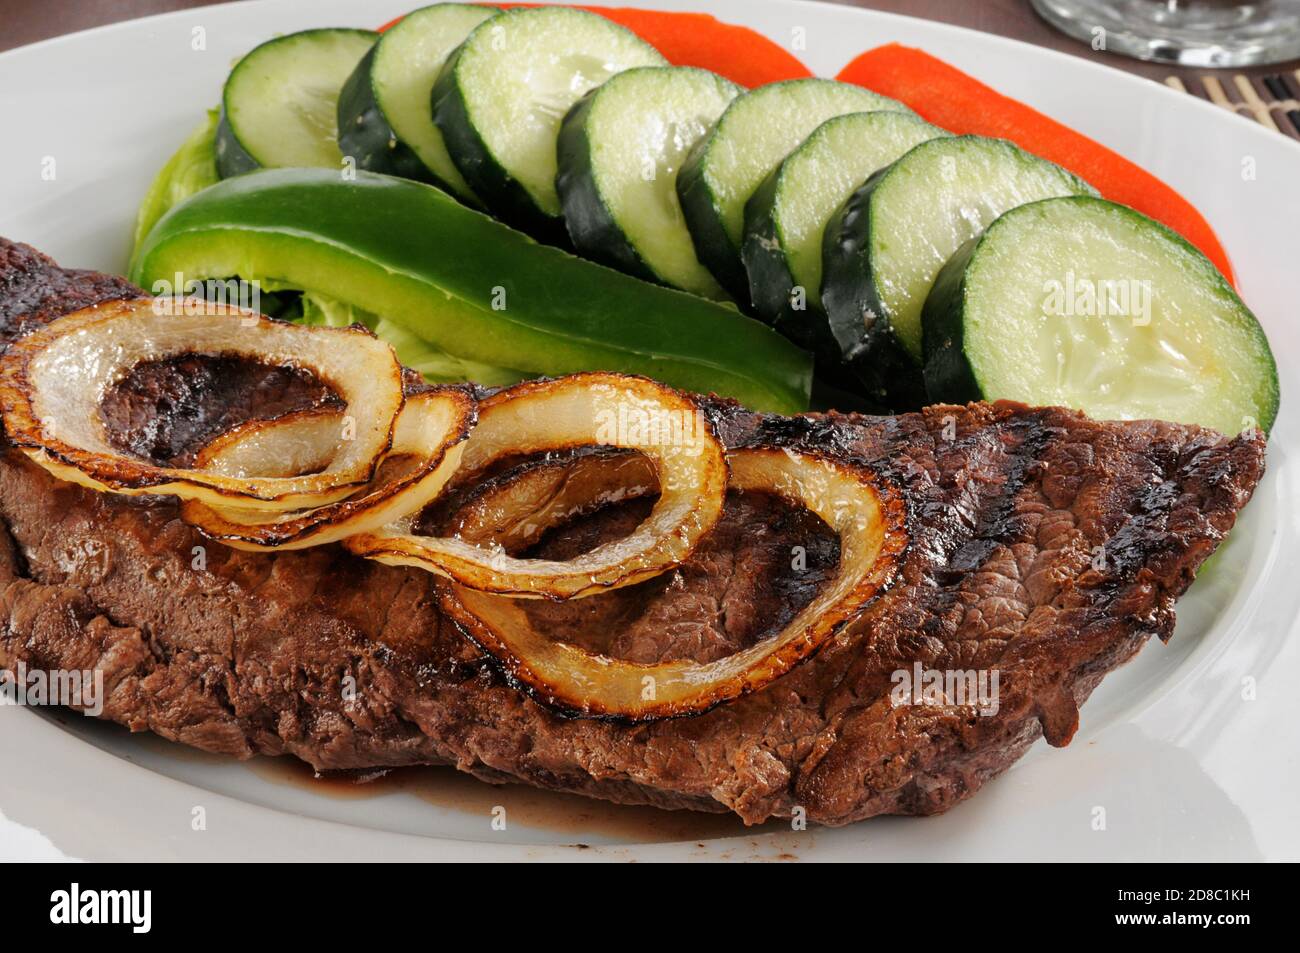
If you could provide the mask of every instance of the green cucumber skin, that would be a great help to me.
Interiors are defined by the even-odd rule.
[[[803,309],[796,309],[786,290],[797,286],[783,251],[778,243],[777,224],[772,213],[781,167],[777,166],[746,204],[746,238],[741,252],[748,280],[749,295],[755,314],[801,347],[815,353],[819,359],[831,366],[840,365],[843,356],[822,307],[805,296]]]
[[[982,235],[967,241],[942,267],[924,303],[922,313],[923,347],[926,358],[923,376],[927,393],[933,400],[950,403],[961,403],[986,399],[985,395],[966,356],[963,319],[967,269],[982,240]]]
[[[564,221],[572,244],[583,256],[649,282],[665,284],[645,262],[615,221],[597,187],[591,160],[591,142],[586,129],[587,119],[593,107],[596,93],[601,87],[597,86],[582,97],[570,110],[562,122],[557,143],[558,169],[556,185],[564,212]]]
[[[223,179],[245,174],[261,167],[255,158],[245,149],[228,121],[223,96],[223,100],[214,143],[214,150],[218,175]]]
[[[746,204],[746,238],[742,253],[748,277],[753,313],[798,346],[813,353],[815,360],[814,404],[872,414],[888,409],[881,394],[871,392],[845,360],[821,307],[805,297],[803,309],[797,309],[782,289],[794,288],[795,282],[782,250],[775,244],[776,224],[770,212],[777,184],[778,166]]]
[[[457,82],[456,69],[464,48],[462,44],[449,56],[432,90],[431,107],[435,124],[439,127],[454,163],[473,191],[500,220],[545,242],[563,247],[569,243],[562,218],[550,215],[538,208],[526,189],[499,164],[470,121],[467,105]]]
[[[748,300],[752,302],[756,316],[773,326],[779,323],[779,317],[791,310],[791,303],[784,289],[792,289],[796,283],[785,257],[779,245],[777,224],[773,212],[781,167],[779,164],[767,177],[747,202],[745,208],[745,236],[741,251],[748,287]],[[793,329],[794,334],[804,333],[798,329]]]
[[[1276,362],[1263,330],[1227,280],[1209,262],[1201,251],[1172,229],[1130,208],[1092,196],[1076,196],[1042,200],[1009,210],[979,235],[969,240],[948,260],[940,271],[924,303],[922,311],[923,350],[925,356],[924,379],[931,400],[952,403],[997,399],[998,395],[987,392],[966,355],[964,313],[967,296],[967,275],[984,242],[996,233],[995,227],[1003,218],[1038,204],[1065,202],[1100,203],[1119,208],[1148,227],[1156,229],[1175,244],[1202,261],[1207,269],[1213,272],[1221,285],[1250,317],[1263,340],[1268,361],[1269,403],[1261,410],[1258,426],[1266,434],[1270,433],[1280,405],[1280,385]]]
[[[748,279],[738,251],[733,245],[715,206],[715,198],[705,176],[707,151],[711,136],[707,131],[689,152],[679,171],[676,184],[679,199],[697,257],[734,300],[743,306],[749,302]]]
[[[871,197],[875,186],[892,167],[887,166],[874,174],[846,200],[827,225],[823,241],[823,280],[821,295],[829,328],[848,364],[875,400],[895,410],[917,409],[927,402],[922,366],[916,362],[892,329],[886,312],[877,294],[870,263]]]
[[[265,47],[296,39],[305,33],[344,32],[377,36],[373,31],[336,28],[320,28],[312,30],[306,30],[275,37],[260,44],[241,57],[232,69],[223,86],[220,114],[214,145],[218,175],[223,179],[245,174],[261,168],[261,164],[242,143],[229,120],[227,98],[231,79],[247,58]]]
[[[343,154],[354,159],[359,169],[430,183],[446,190],[447,186],[425,167],[413,150],[397,138],[377,100],[370,71],[380,45],[376,42],[361,60],[340,91],[337,114],[339,147]]]
[[[146,237],[132,274],[144,286],[180,271],[190,278],[245,276],[277,278],[377,313],[410,328],[425,341],[464,359],[550,376],[600,368],[643,374],[684,389],[733,397],[756,409],[789,414],[806,410],[811,380],[810,358],[768,328],[726,306],[644,282],[537,243],[427,185],[363,172],[350,182],[324,169],[263,170],[216,184],[169,211]],[[499,291],[506,306],[492,307]]]

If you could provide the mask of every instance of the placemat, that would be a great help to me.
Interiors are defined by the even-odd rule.
[[[1300,60],[1276,66],[1232,71],[1191,70],[1138,61],[1094,49],[1055,30],[1035,14],[1028,0],[830,0],[835,2],[941,21],[1006,36],[1078,56],[1091,58],[1184,91],[1246,116],[1300,142]],[[146,15],[201,6],[214,0],[62,0],[0,0],[0,50],[80,29]],[[636,5],[654,6],[646,0],[621,0]],[[615,6],[620,0],[607,0]]]
[[[1300,70],[1254,75],[1224,71],[1168,76],[1164,82],[1172,88],[1203,98],[1221,107],[1248,117],[1271,129],[1300,142]]]

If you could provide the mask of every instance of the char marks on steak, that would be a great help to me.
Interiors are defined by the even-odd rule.
[[[511,780],[623,802],[733,812],[752,824],[802,806],[813,821],[838,825],[880,813],[926,814],[944,811],[1009,766],[1041,733],[1055,746],[1069,742],[1081,704],[1106,673],[1133,655],[1151,633],[1168,639],[1174,624],[1173,602],[1233,524],[1263,472],[1265,444],[1257,434],[1228,439],[1200,428],[1153,422],[1099,423],[1067,410],[1002,403],[936,408],[895,417],[823,416],[766,419],[719,401],[712,404],[725,443],[813,448],[868,462],[902,487],[909,503],[910,545],[894,587],[808,661],[760,691],[700,716],[636,725],[560,718],[507,683],[483,655],[440,615],[434,576],[353,558],[336,546],[267,555],[236,552],[206,541],[180,520],[170,498],[123,498],[60,483],[9,447],[0,460],[0,667],[102,669],[106,688],[104,718],[230,756],[289,753],[323,769],[450,763],[487,781]],[[559,636],[630,659],[716,658],[765,636],[803,604],[835,560],[836,542],[820,522],[762,495],[730,496],[722,524],[684,567],[634,588],[545,609]],[[62,312],[134,292],[120,279],[63,270],[30,249],[0,241],[0,317],[10,337]],[[999,671],[998,710],[989,717],[968,707],[891,704],[892,675],[916,662],[930,669]],[[631,501],[581,518],[541,543],[552,553],[571,552],[625,531],[645,502]],[[209,362],[212,377],[234,374],[251,393],[262,373],[276,399],[240,411],[323,397],[281,369],[236,369]],[[126,441],[151,452],[184,455],[179,438],[199,440],[205,428],[190,426],[153,443]],[[131,412],[113,420],[139,423],[142,395],[166,393],[139,385]],[[797,546],[808,554],[808,576],[796,577],[789,565]],[[231,413],[196,397],[200,416]],[[347,677],[355,679],[355,699],[342,690]]]

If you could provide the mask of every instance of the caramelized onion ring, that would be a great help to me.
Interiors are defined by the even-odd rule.
[[[684,561],[719,519],[725,499],[727,473],[723,449],[693,399],[645,378],[606,373],[584,373],[559,379],[526,382],[498,393],[480,403],[478,423],[466,444],[461,469],[467,474],[474,474],[508,457],[592,446],[635,448],[653,463],[662,489],[653,510],[631,534],[566,561],[515,558],[498,546],[486,549],[460,538],[419,536],[412,533],[410,517],[376,533],[352,535],[343,544],[353,552],[389,564],[423,568],[485,592],[553,599],[577,598],[651,578]]]
[[[238,508],[283,510],[338,501],[370,481],[389,444],[394,421],[402,404],[401,369],[390,347],[362,329],[305,327],[275,321],[228,305],[204,303],[201,314],[186,314],[187,308],[160,309],[153,298],[139,298],[105,304],[63,316],[14,343],[0,360],[0,408],[9,439],[56,476],[94,489],[130,495],[165,494]],[[98,410],[107,390],[138,364],[190,353],[234,355],[276,365],[305,367],[313,371],[345,401],[343,416],[355,431],[323,470],[311,474],[282,477],[158,466],[117,451],[110,444]]]
[[[445,528],[447,534],[461,536],[478,545],[500,546],[512,554],[537,543],[548,530],[615,503],[643,498],[659,493],[658,478],[651,461],[636,452],[597,450],[566,458],[547,458],[529,461],[475,485],[464,497],[458,500]]]
[[[181,517],[210,536],[234,548],[246,550],[297,549],[334,542],[356,533],[373,531],[401,517],[419,512],[438,495],[458,468],[466,439],[474,423],[475,401],[463,390],[449,388],[422,392],[408,397],[397,419],[389,459],[410,457],[412,463],[398,476],[386,476],[383,467],[369,486],[347,499],[313,509],[285,514],[211,507],[194,499],[181,502]],[[291,474],[313,470],[334,457],[338,449],[341,413],[335,410],[312,410],[238,428],[219,437],[200,452],[195,464],[222,471],[239,467],[248,458],[273,453],[281,460],[284,472]]]
[[[731,486],[736,490],[773,492],[814,512],[839,535],[841,552],[837,573],[779,634],[710,664],[679,660],[650,664],[632,663],[588,652],[535,631],[523,607],[514,600],[452,583],[441,588],[442,607],[473,641],[496,658],[510,677],[541,701],[574,716],[643,721],[698,713],[765,686],[814,652],[843,625],[853,620],[892,579],[907,542],[904,502],[898,493],[866,467],[838,462],[815,454],[777,448],[751,448],[730,452]]]

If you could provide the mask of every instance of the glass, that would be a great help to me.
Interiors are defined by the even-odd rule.
[[[1064,32],[1100,48],[1141,59],[1194,67],[1244,67],[1300,58],[1300,0],[1257,0],[1253,3],[1230,0],[1030,0],[1034,8],[1045,20]]]

